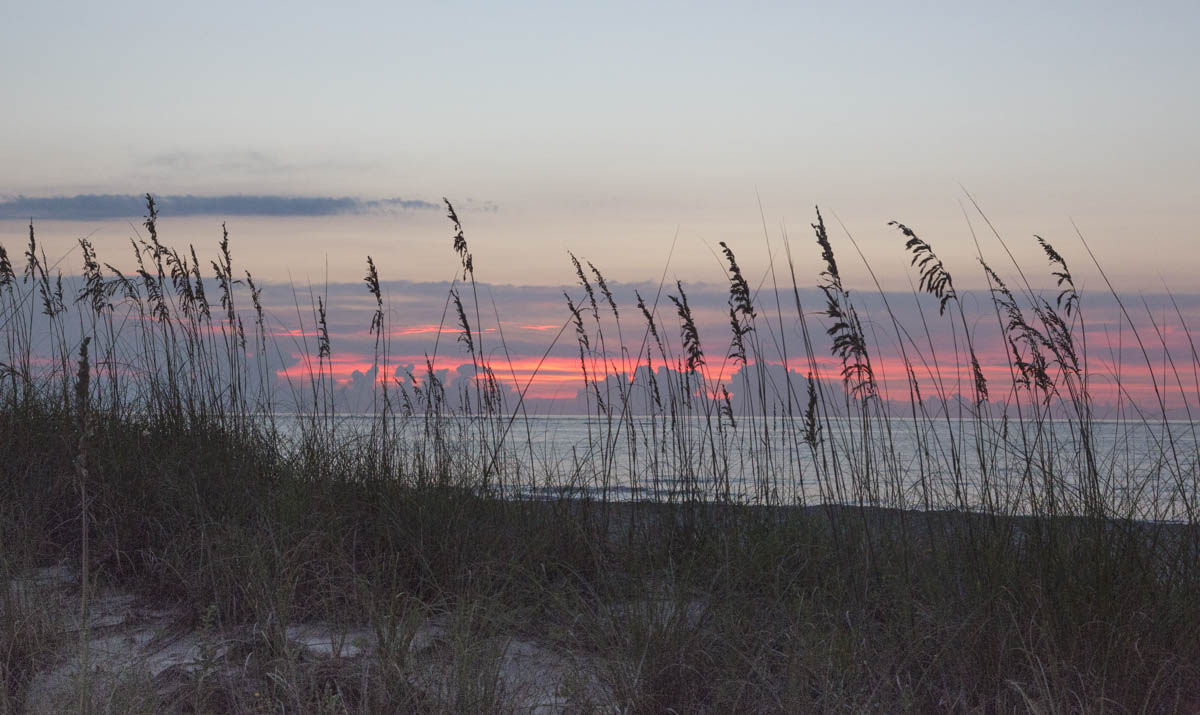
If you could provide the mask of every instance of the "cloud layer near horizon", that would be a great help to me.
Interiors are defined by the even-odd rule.
[[[380,281],[383,324],[372,330],[377,302],[363,281],[315,285],[272,282],[255,283],[254,295],[248,281],[228,284],[231,302],[245,319],[253,376],[270,375],[282,394],[294,394],[320,373],[354,411],[368,405],[378,381],[417,387],[433,372],[452,395],[475,382],[481,360],[489,366],[511,406],[522,392],[526,408],[559,414],[588,414],[598,401],[620,394],[634,374],[670,376],[683,372],[681,343],[684,338],[679,304],[684,288],[705,362],[696,371],[712,395],[729,393],[738,415],[761,388],[786,409],[794,408],[809,374],[835,392],[843,388],[843,366],[829,342],[826,297],[819,288],[793,286],[777,298],[773,289],[752,295],[758,314],[746,339],[754,347],[749,366],[732,358],[728,286],[715,284],[606,283],[616,308],[594,290],[595,306],[584,287]],[[962,329],[969,326],[972,352],[988,381],[993,405],[1011,403],[1015,395],[1011,332],[986,293],[963,291],[963,320],[937,314],[937,300],[921,294],[854,292],[853,303],[862,322],[881,397],[904,412],[910,402],[945,403],[970,394],[973,376]],[[1115,409],[1163,409],[1186,419],[1200,389],[1200,378],[1188,374],[1195,350],[1190,327],[1200,321],[1200,293],[1138,295],[1144,311],[1126,312],[1109,293],[1085,293],[1084,308],[1070,317],[1098,419],[1113,415]],[[122,350],[139,351],[137,325],[152,318],[145,305],[129,302],[128,291],[144,295],[138,288],[154,278],[152,269],[124,279],[107,268],[109,290],[103,291],[125,332]],[[9,287],[20,310],[10,315],[28,315],[33,335],[50,335],[38,292],[55,292],[58,278],[26,283],[17,264]],[[218,280],[204,278],[204,293],[213,304],[211,317],[178,327],[225,335],[224,313],[215,304],[224,289]],[[85,279],[66,274],[60,288],[64,305],[87,312]],[[1058,289],[1032,287],[1018,302],[1050,306]],[[164,297],[171,306],[182,305],[179,284],[166,283]],[[67,319],[69,346],[89,324]],[[322,355],[318,345],[327,325],[327,351]],[[55,358],[42,355],[33,360],[52,367]],[[263,330],[264,350],[258,350],[257,330]],[[568,300],[579,308],[577,317],[567,308]],[[645,409],[649,392],[634,407]],[[251,312],[256,297],[263,313]],[[0,362],[9,361],[0,345]]]
[[[353,197],[265,195],[232,195],[202,196],[186,194],[154,196],[160,214],[164,216],[235,216],[308,217],[358,214],[442,210],[442,204],[419,199],[391,198],[368,200]],[[0,199],[0,219],[84,220],[127,219],[145,214],[146,196],[130,194],[83,194],[72,196],[31,197],[19,196]]]
[[[579,308],[589,340],[584,362],[589,379],[606,384],[617,374],[645,368],[648,350],[656,367],[679,368],[680,317],[668,296],[679,293],[679,285],[608,282],[620,312],[621,329],[598,291],[596,312],[582,287],[477,284],[480,312],[466,291],[461,294],[475,345],[508,389],[529,390],[525,397],[552,400],[561,410],[587,412],[587,392],[577,333],[566,305],[568,295]],[[1147,363],[1163,366],[1167,354],[1188,355],[1192,344],[1184,325],[1200,317],[1200,294],[1142,294],[1146,314],[1125,315],[1110,294],[1086,293],[1087,322],[1074,325],[1076,339],[1088,347],[1087,368],[1099,416],[1120,398],[1153,408],[1166,373],[1150,376]],[[906,361],[911,363],[924,400],[970,393],[972,376],[959,323],[937,313],[935,300],[919,294],[855,292],[853,300],[869,336],[871,360],[885,397],[905,404],[910,398]],[[465,376],[473,361],[449,295],[452,283],[384,280],[386,346],[389,353],[387,376],[404,380],[408,370],[422,376],[430,359],[445,385]],[[830,352],[824,296],[818,288],[798,287],[777,305],[774,292],[755,293],[755,337],[776,390],[782,390],[782,376],[789,372],[797,386],[811,370],[817,378],[838,386],[843,364]],[[368,328],[375,305],[362,283],[333,283],[321,287],[334,352],[326,369],[344,387],[370,385],[376,342]],[[729,287],[699,282],[684,285],[706,361],[701,371],[712,384],[725,384],[737,404],[745,396],[747,371],[730,357]],[[300,320],[293,285],[268,283],[261,288],[282,361],[278,374],[304,379],[310,369],[317,331],[310,319]],[[1012,400],[1011,355],[992,303],[983,292],[963,292],[974,348],[997,403]],[[654,318],[659,337],[652,336],[637,305],[639,293]],[[1200,386],[1176,374],[1173,385],[1192,400]],[[1166,390],[1170,409],[1182,408],[1178,393]],[[1135,328],[1146,342],[1146,355],[1128,332]],[[805,329],[813,343],[812,361],[805,352]],[[1031,294],[1053,301],[1054,291]],[[660,352],[656,340],[662,339],[669,357]]]

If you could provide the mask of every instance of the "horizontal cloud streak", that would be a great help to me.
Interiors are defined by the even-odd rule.
[[[275,195],[236,195],[200,196],[187,194],[155,196],[159,212],[164,216],[232,216],[311,217],[356,214],[440,210],[441,204],[417,199],[391,198],[366,200],[350,197],[310,197]],[[127,219],[145,214],[145,195],[119,194],[83,194],[72,196],[38,197],[16,196],[0,200],[0,219],[84,220]]]

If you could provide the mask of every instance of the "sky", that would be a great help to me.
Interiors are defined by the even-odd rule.
[[[1074,231],[1077,225],[1119,289],[1194,291],[1200,202],[1200,55],[1194,48],[1200,8],[1196,3],[553,3],[67,3],[49,1],[0,5],[0,167],[0,244],[23,246],[31,219],[52,258],[68,255],[77,237],[89,235],[102,256],[122,268],[132,263],[128,240],[140,232],[146,191],[160,197],[162,239],[213,256],[225,222],[239,261],[263,280],[291,284],[358,283],[370,254],[386,281],[449,281],[457,269],[441,198],[452,199],[469,237],[479,278],[494,285],[550,287],[574,282],[568,250],[595,263],[614,282],[723,282],[717,242],[732,245],[748,275],[764,276],[783,235],[809,242],[815,205],[826,215],[850,285],[873,285],[847,238],[854,237],[884,288],[907,291],[913,277],[891,219],[909,224],[934,246],[963,288],[982,287],[972,229],[990,261],[1007,255],[982,221],[985,213],[1022,265],[1045,265],[1032,235],[1046,235],[1078,268],[1085,285],[1101,285]],[[820,271],[816,250],[803,256],[802,275]]]

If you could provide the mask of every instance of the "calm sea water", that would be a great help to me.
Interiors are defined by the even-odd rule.
[[[1027,511],[1054,498],[1057,506],[1078,509],[1089,494],[1099,497],[1112,512],[1156,519],[1181,519],[1200,494],[1200,428],[1189,422],[1094,421],[1086,432],[1068,420],[1029,421],[889,418],[885,421],[833,417],[811,441],[800,419],[772,418],[631,417],[623,420],[568,416],[486,420],[454,417],[431,421],[419,417],[398,420],[389,425],[393,447],[407,465],[440,466],[466,480],[482,480],[499,493],[549,496],[568,493],[614,499],[725,499],[756,503],[865,502],[887,506],[950,508],[962,506]],[[339,441],[364,441],[380,426],[371,417],[339,415],[331,431]],[[294,416],[277,421],[283,436],[297,437],[301,426]]]

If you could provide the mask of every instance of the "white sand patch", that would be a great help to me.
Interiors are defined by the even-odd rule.
[[[89,602],[86,630],[80,618],[80,589],[77,572],[67,565],[26,572],[8,583],[13,595],[28,603],[51,604],[58,629],[60,657],[54,665],[33,676],[28,687],[25,704],[27,713],[56,713],[73,710],[78,706],[80,679],[87,678],[93,702],[105,701],[120,683],[136,679],[164,698],[202,671],[237,678],[240,664],[227,662],[231,645],[248,642],[247,628],[219,632],[181,629],[182,611],[150,608],[134,595],[107,588],[95,594]],[[406,634],[407,649],[401,659],[409,682],[431,699],[451,709],[464,702],[484,702],[498,710],[545,715],[585,711],[616,712],[612,691],[602,682],[597,666],[587,657],[560,652],[533,639],[498,635],[475,639],[454,630],[448,615],[427,617]],[[377,632],[366,625],[337,625],[325,622],[293,624],[285,629],[286,639],[309,658],[345,664],[334,667],[369,668],[379,653]]]
[[[29,683],[25,706],[29,713],[57,713],[77,702],[79,679],[85,675],[91,683],[94,696],[102,698],[117,682],[133,673],[145,675],[153,679],[174,666],[190,672],[199,667],[202,643],[199,634],[181,632],[174,626],[181,619],[178,611],[149,608],[139,603],[135,595],[105,589],[89,600],[86,632],[80,616],[79,587],[77,573],[65,565],[37,570],[12,581],[13,587],[21,589],[25,597],[36,597],[54,605],[59,629],[61,659],[55,666],[34,676]]]
[[[359,627],[337,627],[323,622],[287,626],[285,631],[287,640],[300,646],[310,654],[320,657],[354,658],[374,650],[377,639],[375,631]]]
[[[612,694],[601,682],[591,662],[559,653],[533,640],[492,638],[474,643],[457,642],[446,624],[448,618],[435,616],[421,623],[410,636],[408,652],[409,681],[428,695],[450,707],[463,697],[463,689],[474,689],[483,693],[493,692],[496,699],[515,712],[548,715],[579,711],[585,702],[589,711],[604,709],[604,704],[613,702]],[[369,655],[375,650],[377,636],[373,630],[360,627],[339,627],[326,623],[292,625],[286,630],[287,638],[313,656],[351,658]],[[493,678],[494,682],[460,683],[455,679],[468,672],[476,678]],[[482,668],[463,668],[463,658]]]

